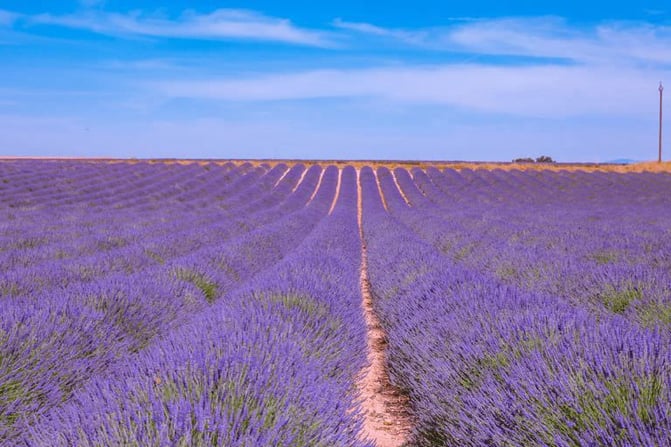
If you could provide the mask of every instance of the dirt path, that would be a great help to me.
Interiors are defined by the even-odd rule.
[[[425,175],[426,175],[426,173],[423,169],[419,168],[412,168],[414,169],[409,169],[408,172],[410,175],[413,181],[413,183],[415,187],[423,196],[427,197],[427,194],[425,190],[418,184],[417,180],[413,171],[416,169],[420,171]]]
[[[410,207],[412,206],[411,202],[410,201],[401,187],[393,170],[391,170],[391,175],[395,185],[406,204]]]
[[[324,174],[325,174],[326,168],[321,168],[320,166],[321,169],[318,181],[316,186],[308,201],[305,206],[307,207],[313,200],[314,198],[317,194],[321,185]]]
[[[374,310],[367,266],[367,252],[364,238],[362,217],[363,217],[362,191],[360,179],[360,171],[357,169],[357,207],[358,225],[362,248],[362,255],[360,273],[360,284],[362,296],[362,306],[367,328],[367,356],[369,365],[362,372],[358,382],[358,388],[361,394],[362,401],[361,406],[364,418],[362,431],[360,435],[361,439],[374,441],[376,447],[400,447],[405,443],[411,430],[411,425],[407,407],[407,399],[390,383],[385,366],[386,335]]]
[[[338,176],[335,195],[331,204],[328,214],[331,215],[335,207],[340,193],[342,177],[342,168],[338,168]]]
[[[377,170],[373,168],[373,171],[378,190],[380,196],[384,207],[384,209],[388,211],[388,208],[386,200],[377,174]],[[359,173],[359,170],[357,170],[357,173]]]
[[[287,168],[280,178],[276,181],[273,187],[273,188],[277,187],[280,183],[285,177],[289,172],[291,168],[289,167],[287,167]]]
[[[301,174],[301,175],[298,181],[291,191],[292,194],[297,190],[303,181],[308,172],[309,168],[306,167]]]

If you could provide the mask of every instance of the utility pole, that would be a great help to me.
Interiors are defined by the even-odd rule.
[[[661,163],[662,161],[662,104],[663,92],[664,88],[661,81],[658,88],[659,92],[659,137],[658,158],[658,162]]]

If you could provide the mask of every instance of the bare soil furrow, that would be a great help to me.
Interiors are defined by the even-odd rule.
[[[338,168],[338,178],[336,187],[336,191],[332,202],[328,214],[331,215],[337,203],[340,193],[342,178],[342,168]]]
[[[360,283],[362,298],[362,304],[367,330],[368,365],[362,372],[358,382],[364,419],[362,431],[360,435],[362,439],[374,441],[376,447],[400,447],[406,442],[411,430],[411,423],[409,415],[407,398],[395,387],[390,383],[386,367],[386,335],[374,308],[367,266],[367,253],[363,228],[363,208],[361,183],[358,178],[358,193],[357,206],[358,224],[361,243],[361,254]]]

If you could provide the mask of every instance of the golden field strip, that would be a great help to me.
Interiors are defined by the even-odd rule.
[[[300,163],[307,165],[326,165],[364,167],[363,166],[395,168],[399,167],[408,169],[417,168],[425,169],[431,167],[442,169],[450,168],[455,170],[470,169],[499,170],[571,171],[580,170],[590,172],[596,171],[625,173],[632,172],[666,172],[671,173],[671,161],[660,162],[640,162],[628,164],[602,163],[529,163],[495,162],[451,161],[416,161],[394,160],[312,160],[290,159],[215,159],[137,158],[89,157],[38,157],[0,156],[0,162],[8,162],[22,160],[66,161],[74,161],[114,163],[136,163],[140,162],[159,163],[200,164],[215,163],[219,164],[232,163],[237,165],[249,163],[255,166],[264,164],[273,166],[278,163],[285,163],[289,165]]]

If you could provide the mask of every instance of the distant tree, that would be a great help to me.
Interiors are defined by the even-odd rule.
[[[534,163],[534,159],[529,157],[524,157],[526,158],[517,158],[512,161],[515,163]]]
[[[538,163],[554,163],[554,161],[552,158],[548,156],[543,155],[538,157],[537,156],[536,161]]]

